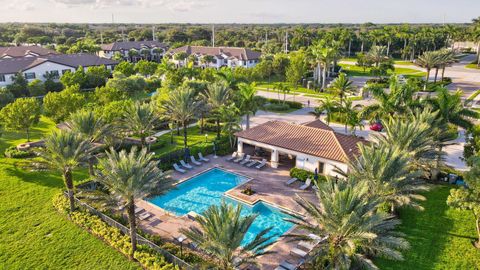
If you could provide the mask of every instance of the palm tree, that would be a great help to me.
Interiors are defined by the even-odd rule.
[[[233,205],[222,202],[219,206],[213,205],[208,208],[202,215],[196,217],[196,221],[198,222],[198,226],[193,226],[188,229],[180,229],[180,231],[193,241],[198,244],[200,248],[206,251],[217,259],[219,268],[224,270],[233,269],[238,266],[248,264],[256,264],[256,258],[259,256],[272,253],[273,252],[264,250],[273,243],[271,242],[272,236],[267,236],[271,229],[270,227],[258,233],[254,239],[250,242],[242,245],[247,232],[252,225],[256,218],[257,214],[241,216],[242,207],[239,203],[236,208]]]
[[[384,46],[373,46],[369,51],[367,54],[367,58],[370,59],[371,62],[375,64],[375,67],[379,67],[379,65],[389,59],[389,58],[386,51],[388,49]]]
[[[480,119],[480,115],[478,112],[465,108],[462,103],[462,96],[463,94],[461,90],[458,90],[453,93],[451,93],[446,87],[442,87],[437,90],[437,97],[427,99],[426,102],[432,106],[434,110],[439,110],[439,115],[444,123],[451,124],[461,128],[468,129],[472,127],[473,125],[472,121],[468,118]]]
[[[134,49],[132,49],[128,51],[128,57],[129,57],[131,62],[134,62],[135,59],[139,54],[140,53],[136,50]]]
[[[442,142],[437,141],[440,132],[437,121],[438,113],[432,112],[430,108],[422,109],[418,109],[410,113],[405,118],[393,117],[389,117],[384,124],[384,134],[376,134],[375,139],[379,144],[388,145],[394,148],[398,148],[403,152],[407,154],[410,160],[409,167],[413,170],[421,170],[426,174],[430,172],[437,157],[440,153],[437,149],[438,144]]]
[[[214,62],[215,58],[211,55],[205,55],[201,57],[200,62],[205,66],[203,67],[207,67],[209,64]]]
[[[432,51],[428,51],[426,52],[425,52],[417,59],[415,63],[419,66],[425,68],[427,71],[426,78],[426,82],[424,86],[424,90],[428,89],[427,88],[427,83],[428,85],[431,70],[437,66],[439,62],[439,57],[438,53]]]
[[[345,123],[345,131],[346,135],[348,132],[348,126],[350,125],[352,129],[352,134],[355,134],[355,130],[357,126],[361,127],[362,125],[359,109],[362,106],[358,104],[353,106],[353,102],[350,100],[344,100],[344,102],[339,104],[338,108],[337,106],[337,111],[341,113],[344,117]]]
[[[324,42],[320,42],[312,47],[311,52],[314,57],[317,64],[317,68],[319,71],[318,79],[322,78],[322,90],[324,90],[326,86],[327,72],[329,70],[331,63],[339,54],[338,48],[334,46],[327,46]],[[323,73],[320,77],[320,69]]]
[[[340,102],[341,104],[344,100],[345,96],[350,93],[354,93],[355,89],[352,82],[345,73],[340,73],[340,75],[331,83],[330,87],[330,91],[335,95],[340,97]]]
[[[221,107],[219,112],[221,116],[222,120],[224,124],[223,127],[223,131],[228,137],[230,141],[230,146],[233,148],[235,144],[235,138],[234,133],[240,131],[241,129],[241,124],[240,126],[241,119],[240,115],[240,111],[233,103],[227,106],[226,105]]]
[[[54,132],[45,138],[45,147],[38,152],[39,156],[42,157],[47,166],[62,173],[65,186],[67,188],[70,205],[70,211],[73,212],[75,208],[74,196],[73,173],[74,170],[87,162],[91,149],[90,143],[82,138],[80,134],[76,134],[70,131],[65,131],[62,130]]]
[[[295,199],[299,206],[307,213],[305,216],[297,215],[291,220],[300,230],[319,236],[325,236],[325,240],[320,242],[312,252],[312,269],[378,269],[369,258],[376,256],[397,260],[404,260],[401,251],[409,247],[408,242],[402,238],[402,234],[393,229],[401,222],[392,216],[377,210],[382,201],[370,193],[366,182],[357,182],[350,179],[336,181],[328,177],[326,182],[318,184],[317,198],[318,202],[313,202],[299,196]],[[313,241],[308,236],[297,234],[287,234],[288,238],[307,241]]]
[[[70,116],[70,120],[66,122],[66,124],[70,130],[74,133],[78,134],[85,140],[92,144],[96,142],[100,142],[108,136],[110,136],[112,131],[112,127],[104,122],[101,118],[95,116],[93,111],[81,110],[74,113]],[[94,174],[93,165],[95,156],[93,155],[88,158],[89,172],[92,177]]]
[[[200,105],[196,98],[196,91],[189,87],[182,87],[170,93],[168,100],[165,102],[164,107],[165,111],[170,115],[171,119],[175,120],[178,123],[182,124],[183,128],[184,140],[184,148],[188,148],[187,141],[187,132],[188,124],[196,115]]]
[[[418,193],[428,189],[420,179],[417,172],[410,172],[409,164],[410,160],[407,152],[401,149],[385,143],[381,143],[377,145],[359,145],[359,150],[360,154],[357,159],[349,163],[349,176],[358,181],[364,181],[368,183],[370,192],[375,194],[379,197],[391,207],[392,214],[396,207],[407,205],[423,211],[423,209],[416,201],[426,199]]]
[[[111,197],[117,201],[120,208],[125,209],[129,223],[132,248],[130,256],[133,259],[137,244],[136,237],[137,228],[135,214],[135,201],[153,195],[159,195],[171,188],[171,183],[162,171],[158,169],[159,162],[153,160],[153,153],[148,153],[146,148],[139,150],[134,146],[129,153],[123,149],[119,154],[112,148],[106,152],[106,159],[101,159],[99,162],[101,170],[97,170],[97,181],[106,187],[110,193]]]
[[[285,105],[286,98],[286,94],[290,92],[290,88],[287,83],[278,82],[280,83],[275,83],[273,90],[277,90],[279,92],[277,92],[280,99],[280,92],[282,92],[284,96],[283,98],[283,102]]]
[[[314,109],[314,111],[308,113],[315,116],[315,119],[319,119],[321,115],[325,112],[326,116],[325,120],[326,120],[327,125],[329,125],[331,121],[332,114],[338,109],[339,105],[340,104],[329,97],[326,98],[319,101],[320,105]]]
[[[150,104],[145,103],[135,102],[135,103],[127,107],[124,114],[122,118],[122,127],[126,132],[131,133],[140,137],[142,147],[146,147],[146,137],[147,137],[154,132],[155,124],[158,119],[155,112]]]
[[[246,114],[246,129],[250,129],[250,115],[255,115],[259,107],[258,103],[255,97],[257,92],[256,88],[254,83],[251,84],[241,83],[238,85],[239,89],[240,103],[240,108],[242,112]]]
[[[221,116],[219,113],[220,106],[227,104],[230,99],[231,91],[224,82],[217,82],[208,85],[207,90],[203,95],[204,100],[210,105],[212,112],[216,115],[217,129],[217,139],[221,138],[220,137],[221,128],[220,124]]]

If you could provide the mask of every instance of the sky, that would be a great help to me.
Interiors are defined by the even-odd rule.
[[[0,0],[0,5],[3,11],[0,17],[0,22],[59,22],[82,23],[111,23],[113,18],[115,23],[362,23],[366,22],[381,23],[446,23],[469,22],[480,15],[480,0]]]

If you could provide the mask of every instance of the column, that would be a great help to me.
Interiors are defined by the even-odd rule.
[[[243,153],[243,141],[239,140],[237,144],[237,153]]]
[[[278,167],[279,159],[279,155],[278,150],[273,149],[271,153],[271,166],[272,168],[276,168]]]

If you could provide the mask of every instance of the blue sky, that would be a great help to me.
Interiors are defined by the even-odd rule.
[[[179,22],[184,23],[310,23],[361,23],[369,21],[376,23],[394,23],[399,22],[422,23],[433,23],[452,22],[469,22],[473,18],[480,16],[480,0],[327,0],[154,0],[0,0],[0,5],[4,11],[0,17],[0,22],[82,22],[103,23],[112,22],[112,12],[116,22],[157,23]]]

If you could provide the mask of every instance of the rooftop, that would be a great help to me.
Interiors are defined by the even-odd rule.
[[[228,57],[232,57],[236,58],[240,60],[255,60],[260,58],[261,53],[248,49],[244,48],[230,47],[217,47],[197,46],[193,46],[187,45],[181,47],[170,50],[171,53],[185,52],[188,55],[194,54],[203,55],[208,55],[220,57],[224,55]]]
[[[74,68],[78,68],[80,66],[86,67],[90,66],[109,65],[114,65],[119,62],[105,58],[99,57],[95,55],[91,54],[77,53],[79,54],[54,54],[38,57],[24,57],[16,58],[0,59],[0,74],[12,74],[30,69],[45,62],[51,62],[67,66]]]
[[[157,41],[127,41],[125,42],[116,42],[108,44],[105,44],[101,46],[102,50],[110,51],[114,51],[127,50],[134,49],[139,50],[143,48],[147,48],[151,49],[156,48],[167,48],[168,46],[167,44]]]
[[[241,131],[234,134],[238,137],[279,147],[299,152],[310,155],[341,162],[346,162],[354,158],[358,153],[358,143],[365,143],[368,141],[354,136],[341,134],[334,131],[329,127],[324,124],[324,126],[316,121],[302,125],[292,124],[279,121],[270,121],[247,130]]]
[[[0,47],[0,59],[3,58],[15,58],[22,57],[30,55],[31,56],[43,56],[51,54],[57,54],[57,52],[53,50],[48,49],[38,46],[13,46],[11,47]]]

